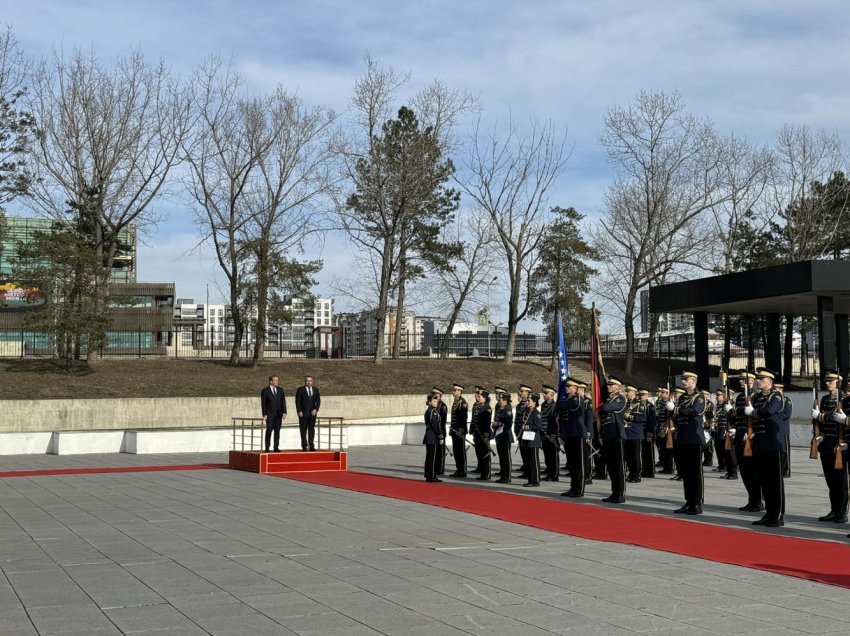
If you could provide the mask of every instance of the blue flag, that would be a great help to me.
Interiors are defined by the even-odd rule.
[[[569,375],[568,366],[567,351],[565,345],[563,334],[561,317],[559,312],[558,319],[558,371],[559,375],[558,390],[558,401],[566,400],[566,383]]]

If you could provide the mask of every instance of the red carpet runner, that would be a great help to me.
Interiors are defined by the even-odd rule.
[[[430,484],[414,480],[352,472],[343,473],[331,472],[284,476],[289,479],[431,505],[506,521],[582,538],[627,544],[735,565],[768,571],[814,581],[850,588],[850,545],[756,532],[622,510],[529,496],[445,484]]]
[[[0,472],[0,478],[70,475],[114,473],[153,472],[164,471],[184,471],[218,469],[230,468],[228,464],[189,464],[187,465],[166,465],[144,466],[112,467],[74,468],[48,469],[5,471]]]

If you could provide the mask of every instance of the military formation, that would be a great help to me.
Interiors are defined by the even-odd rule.
[[[733,379],[738,386],[725,385],[714,394],[698,389],[699,375],[691,369],[681,372],[681,387],[657,387],[653,400],[648,389],[640,389],[608,376],[606,396],[595,410],[586,383],[567,377],[564,394],[559,400],[556,388],[544,384],[539,392],[524,384],[517,387],[518,402],[514,408],[511,393],[500,386],[491,391],[477,385],[471,406],[463,396],[464,386],[455,383],[450,408],[443,400],[443,391],[435,386],[429,394],[425,421],[425,481],[442,482],[447,455],[452,454],[456,470],[448,476],[459,479],[475,476],[477,480],[511,484],[515,471],[525,487],[539,487],[541,480],[559,482],[562,474],[561,455],[570,486],[561,496],[573,498],[585,497],[585,487],[597,479],[610,481],[611,493],[602,500],[612,504],[625,504],[627,486],[664,474],[682,482],[684,503],[673,512],[686,515],[702,515],[705,495],[704,467],[712,467],[722,479],[742,481],[747,501],[738,510],[764,514],[752,524],[773,528],[785,525],[785,479],[790,477],[790,421],[793,407],[773,371],[762,367],[753,372],[743,369]],[[818,520],[827,523],[848,522],[847,415],[850,410],[850,379],[840,394],[841,375],[831,371],[824,374],[826,394],[814,400],[812,412],[813,433],[811,458],[820,458],[830,496],[831,510]],[[473,447],[477,466],[467,467],[467,447]]]

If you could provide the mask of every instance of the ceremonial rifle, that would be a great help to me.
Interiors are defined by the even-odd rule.
[[[729,433],[731,427],[729,422],[728,411],[726,414],[726,425],[725,446],[725,450],[731,451],[732,447],[732,440],[730,432]],[[728,383],[728,376],[726,370],[721,373],[722,374],[724,397],[724,411],[725,409],[725,404],[728,403],[729,398]]]
[[[818,437],[820,437],[819,423],[816,418],[812,418],[813,431],[813,435],[811,443],[810,458],[816,460],[818,457]],[[818,379],[817,374],[814,375],[812,384],[813,410],[819,407],[817,395]]]
[[[464,441],[466,445],[473,447],[474,450],[475,446],[472,442],[470,442],[465,438],[464,437]],[[496,456],[496,452],[492,450],[493,449],[489,447],[489,439],[488,442],[488,449],[490,452],[491,456]]]
[[[666,445],[666,449],[673,449],[674,445],[673,434],[675,428],[673,415],[675,411],[670,411],[667,424]],[[668,401],[672,401],[670,368],[668,366],[668,381],[667,385],[668,397]]]
[[[743,453],[745,457],[751,457],[752,453],[751,438],[753,434],[753,419],[752,415],[747,415],[747,423],[745,444]],[[749,378],[745,383],[745,394],[747,405],[752,407],[752,402],[751,395],[749,391]]]

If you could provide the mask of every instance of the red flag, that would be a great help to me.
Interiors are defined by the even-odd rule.
[[[599,334],[599,327],[598,314],[593,303],[591,314],[591,332],[590,353],[592,377],[591,376],[592,389],[591,394],[594,410],[598,410],[603,400],[603,388],[607,382],[607,377],[604,368],[601,351],[601,346]]]

